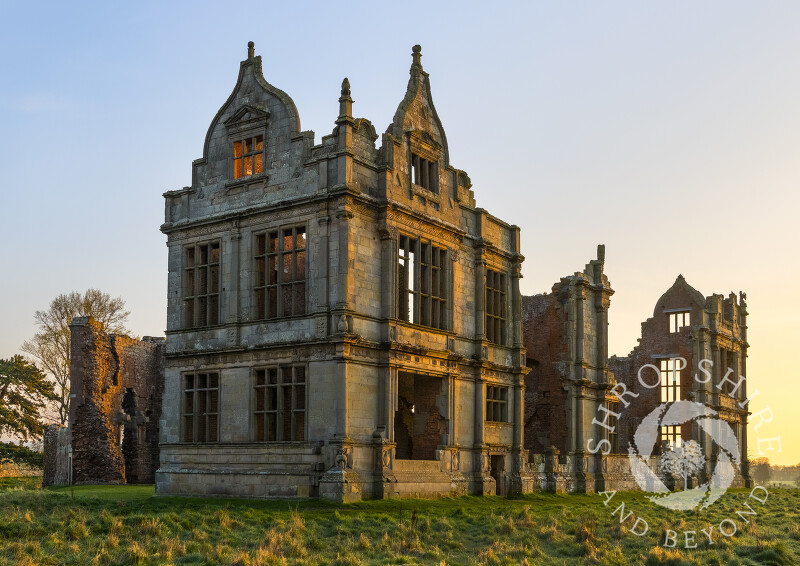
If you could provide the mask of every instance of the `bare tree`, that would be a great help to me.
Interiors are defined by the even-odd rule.
[[[54,380],[57,397],[53,407],[61,424],[66,424],[69,411],[69,383],[71,339],[69,325],[73,318],[80,316],[91,316],[104,325],[106,331],[118,334],[128,334],[129,330],[124,325],[130,313],[125,308],[125,302],[121,297],[113,298],[108,294],[96,289],[89,289],[83,294],[74,291],[68,294],[62,294],[53,299],[47,310],[35,312],[34,317],[39,330],[32,339],[25,341],[20,350],[36,358],[40,368]]]
[[[661,465],[662,470],[668,474],[681,476],[684,483],[684,490],[687,489],[688,477],[693,473],[701,469],[705,461],[702,450],[699,444],[695,440],[690,440],[679,446],[673,446],[662,454]]]

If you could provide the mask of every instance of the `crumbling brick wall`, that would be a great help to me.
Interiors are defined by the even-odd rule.
[[[686,309],[690,311],[691,321],[698,321],[705,301],[701,294],[686,284],[681,276],[676,284],[659,299],[654,310],[654,315],[642,323],[642,335],[637,345],[626,358],[613,356],[609,359],[609,366],[617,381],[625,384],[628,390],[639,396],[631,400],[629,407],[620,407],[622,416],[619,420],[619,449],[626,453],[633,440],[633,435],[643,418],[661,404],[661,388],[657,386],[651,389],[641,385],[638,378],[638,371],[649,363],[660,368],[660,360],[666,357],[681,357],[688,363],[680,375],[681,390],[684,398],[690,398],[694,365],[691,327],[687,326],[674,333],[669,332],[667,315],[664,313],[676,309]],[[645,383],[655,384],[658,376],[652,368],[647,368],[642,371],[642,378]],[[692,437],[691,424],[682,426],[682,435],[687,438]]]
[[[442,383],[439,379],[413,374],[404,374],[399,378],[398,409],[395,419],[395,437],[397,444],[396,455],[397,459],[434,460],[437,448],[441,443],[442,436],[447,430],[447,419],[441,415],[436,398],[441,395]]]
[[[524,448],[532,453],[542,454],[548,446],[554,446],[563,453],[567,451],[568,428],[567,417],[567,394],[564,388],[565,375],[562,360],[567,355],[566,314],[555,294],[543,294],[522,297],[524,344],[527,350],[528,364],[532,369],[525,379],[524,420]]]
[[[78,317],[71,323],[71,400],[69,422],[72,446],[73,483],[152,483],[159,462],[158,433],[164,378],[164,363],[165,343],[163,339],[146,337],[142,340],[105,333],[102,324],[89,317]]]

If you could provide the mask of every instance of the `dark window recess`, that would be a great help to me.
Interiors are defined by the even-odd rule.
[[[487,339],[491,342],[502,345],[506,344],[506,275],[497,271],[487,270],[486,279],[486,298],[485,313],[486,335]]]
[[[447,250],[438,247],[427,242],[405,236],[400,236],[398,246],[398,317],[406,321],[439,329],[447,329]]]
[[[438,193],[438,164],[430,161],[412,153],[412,167],[413,183],[434,193]]]
[[[220,252],[220,242],[210,242],[185,248],[184,291],[185,322],[184,326],[188,328],[215,325],[219,323]]]
[[[255,426],[255,440],[261,442],[286,441],[305,441],[306,383],[304,366],[261,369],[256,370],[254,390],[255,400],[254,414]]]
[[[610,444],[610,453],[615,454],[619,453],[619,445],[618,422],[617,417],[610,413],[619,413],[618,407],[616,403],[605,403],[606,409],[610,411],[607,417],[606,425],[614,430],[612,431],[605,427],[603,429],[606,438]]]
[[[263,135],[245,139],[234,143],[234,178],[237,179],[249,176],[263,172]]]
[[[486,385],[486,416],[485,420],[491,422],[508,422],[508,387],[490,386]]]
[[[196,443],[211,442],[218,442],[219,373],[196,373],[183,375],[183,441]]]
[[[303,314],[306,312],[305,296],[306,270],[306,233],[304,227],[292,227],[256,235],[255,247],[256,283],[254,290],[256,299],[256,319],[266,319]]]

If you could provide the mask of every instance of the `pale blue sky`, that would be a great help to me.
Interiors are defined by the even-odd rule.
[[[267,80],[291,95],[298,108],[303,129],[314,129],[318,141],[334,127],[341,78],[350,77],[355,115],[368,118],[383,132],[405,92],[412,44],[420,43],[438,112],[447,131],[452,164],[470,173],[478,205],[523,228],[524,294],[546,291],[560,277],[582,268],[600,243],[606,243],[606,271],[616,292],[611,306],[610,352],[627,355],[658,298],[680,272],[704,294],[746,290],[751,313],[749,383],[763,393],[753,412],[770,405],[777,418],[757,433],[764,438],[782,433],[783,452],[769,457],[789,464],[800,460],[793,396],[798,394],[793,365],[800,315],[796,297],[800,166],[800,4],[792,2],[675,2],[375,3],[257,3],[250,5],[192,2],[25,3],[0,0],[0,187],[4,204],[0,235],[8,250],[0,285],[3,320],[0,330],[0,357],[9,357],[35,331],[32,315],[59,293],[95,287],[124,298],[133,312],[129,326],[139,335],[160,334],[165,327],[166,247],[158,227],[163,221],[163,192],[190,184],[190,162],[200,156],[207,126],[232,89],[249,40],[255,41]]]

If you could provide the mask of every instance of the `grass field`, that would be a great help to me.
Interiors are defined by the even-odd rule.
[[[539,494],[513,499],[494,497],[465,497],[431,501],[413,500],[372,501],[344,506],[311,500],[293,502],[153,497],[153,486],[82,487],[39,490],[35,480],[0,479],[0,564],[301,564],[318,565],[399,564],[629,564],[707,565],[796,564],[800,555],[800,489],[774,489],[764,505],[750,498],[747,490],[730,491],[708,511],[699,514],[666,512],[639,493],[616,494],[606,507],[602,496]],[[630,532],[638,515],[649,523],[649,531],[641,538]],[[697,549],[684,550],[685,531],[696,531]],[[663,548],[667,528],[676,531],[676,549]],[[612,515],[622,501],[633,514],[619,525],[620,511]],[[733,523],[738,531],[730,538],[719,534],[720,523],[729,518],[734,522],[721,525],[729,532]],[[738,516],[747,501],[757,515]],[[699,530],[712,532],[713,546]]]

